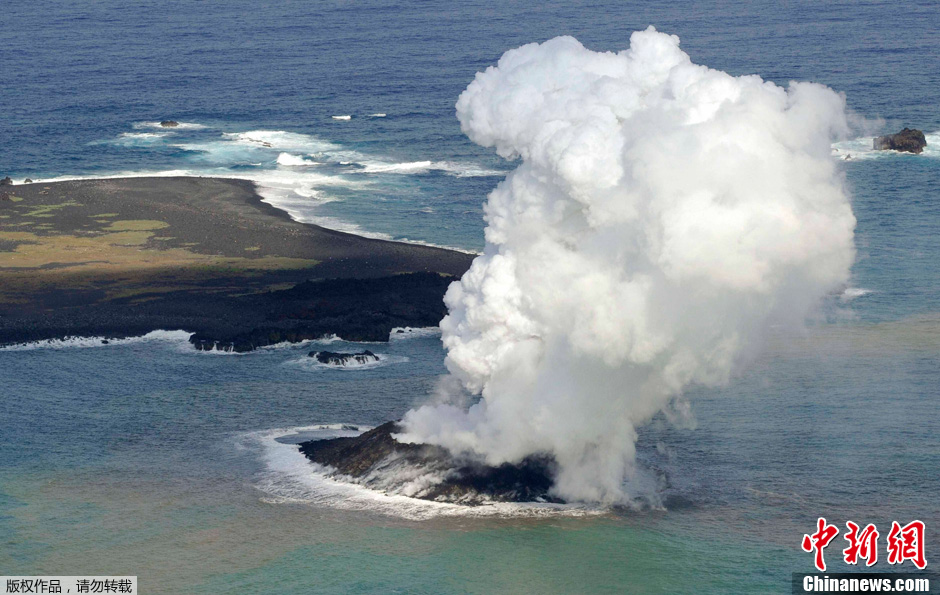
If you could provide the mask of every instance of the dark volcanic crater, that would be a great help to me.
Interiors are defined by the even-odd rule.
[[[549,456],[530,456],[515,464],[505,463],[495,467],[467,457],[456,457],[445,449],[434,445],[400,443],[392,435],[401,432],[397,422],[388,422],[358,436],[309,441],[299,444],[300,451],[311,461],[327,467],[331,475],[342,476],[367,487],[380,491],[435,501],[474,505],[490,502],[564,502],[549,494],[555,473],[555,461]]]

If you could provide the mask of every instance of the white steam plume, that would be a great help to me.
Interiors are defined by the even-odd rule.
[[[507,158],[521,157],[522,163],[489,196],[486,206],[486,248],[459,282],[452,284],[445,297],[450,314],[441,322],[449,372],[469,391],[483,396],[470,410],[451,404],[429,405],[407,413],[402,440],[437,443],[456,451],[473,451],[495,464],[539,452],[553,453],[560,467],[554,491],[564,499],[611,502],[630,496],[624,482],[633,474],[636,429],[670,404],[689,384],[719,385],[726,382],[735,363],[769,324],[799,324],[822,295],[846,281],[854,258],[852,210],[830,150],[831,137],[848,133],[843,97],[822,85],[794,82],[784,89],[753,75],[737,77],[693,63],[679,47],[679,38],[650,29],[632,34],[629,49],[618,53],[594,53],[569,36],[508,51],[495,66],[478,75],[457,102],[457,115],[467,136]]]

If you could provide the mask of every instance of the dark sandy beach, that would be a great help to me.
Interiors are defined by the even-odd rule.
[[[0,344],[73,336],[128,337],[159,329],[182,329],[196,333],[192,340],[198,347],[243,350],[286,340],[301,340],[334,333],[351,340],[384,340],[393,326],[434,326],[445,313],[441,298],[449,282],[467,270],[473,255],[435,248],[366,238],[293,221],[286,213],[263,202],[250,181],[188,177],[107,179],[0,186]]]

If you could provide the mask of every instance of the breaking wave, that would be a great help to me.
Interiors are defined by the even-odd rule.
[[[27,351],[43,349],[101,348],[150,342],[160,342],[170,344],[189,346],[190,332],[179,330],[170,331],[162,330],[156,330],[141,336],[122,338],[110,338],[102,336],[90,337],[68,337],[60,339],[52,339],[21,343],[0,347],[0,351]]]
[[[307,166],[318,165],[318,162],[288,153],[283,152],[278,155],[277,162],[278,165],[289,166]]]
[[[318,371],[330,370],[345,371],[357,371],[368,370],[387,366],[393,364],[409,362],[409,358],[402,356],[384,354],[376,353],[377,361],[374,361],[362,363],[354,361],[350,361],[343,365],[332,365],[319,362],[316,358],[307,356],[287,361],[284,365],[298,366],[305,370]]]

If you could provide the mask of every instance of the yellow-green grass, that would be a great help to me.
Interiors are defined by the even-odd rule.
[[[314,266],[318,261],[307,259],[267,256],[258,258],[228,257],[195,253],[183,248],[149,249],[142,248],[152,236],[153,231],[119,231],[93,236],[57,235],[42,235],[20,231],[0,231],[0,239],[18,243],[12,252],[0,252],[0,269],[26,269],[53,266],[60,268],[109,270],[107,271],[154,269],[170,267],[210,267],[216,270],[235,271],[294,269]]]
[[[147,231],[161,229],[169,227],[168,223],[156,220],[118,220],[103,228],[108,231]]]
[[[82,206],[78,203],[70,200],[65,202],[57,204],[51,204],[31,205],[34,208],[21,216],[28,217],[53,217],[56,215],[55,211],[67,207],[73,207]]]

